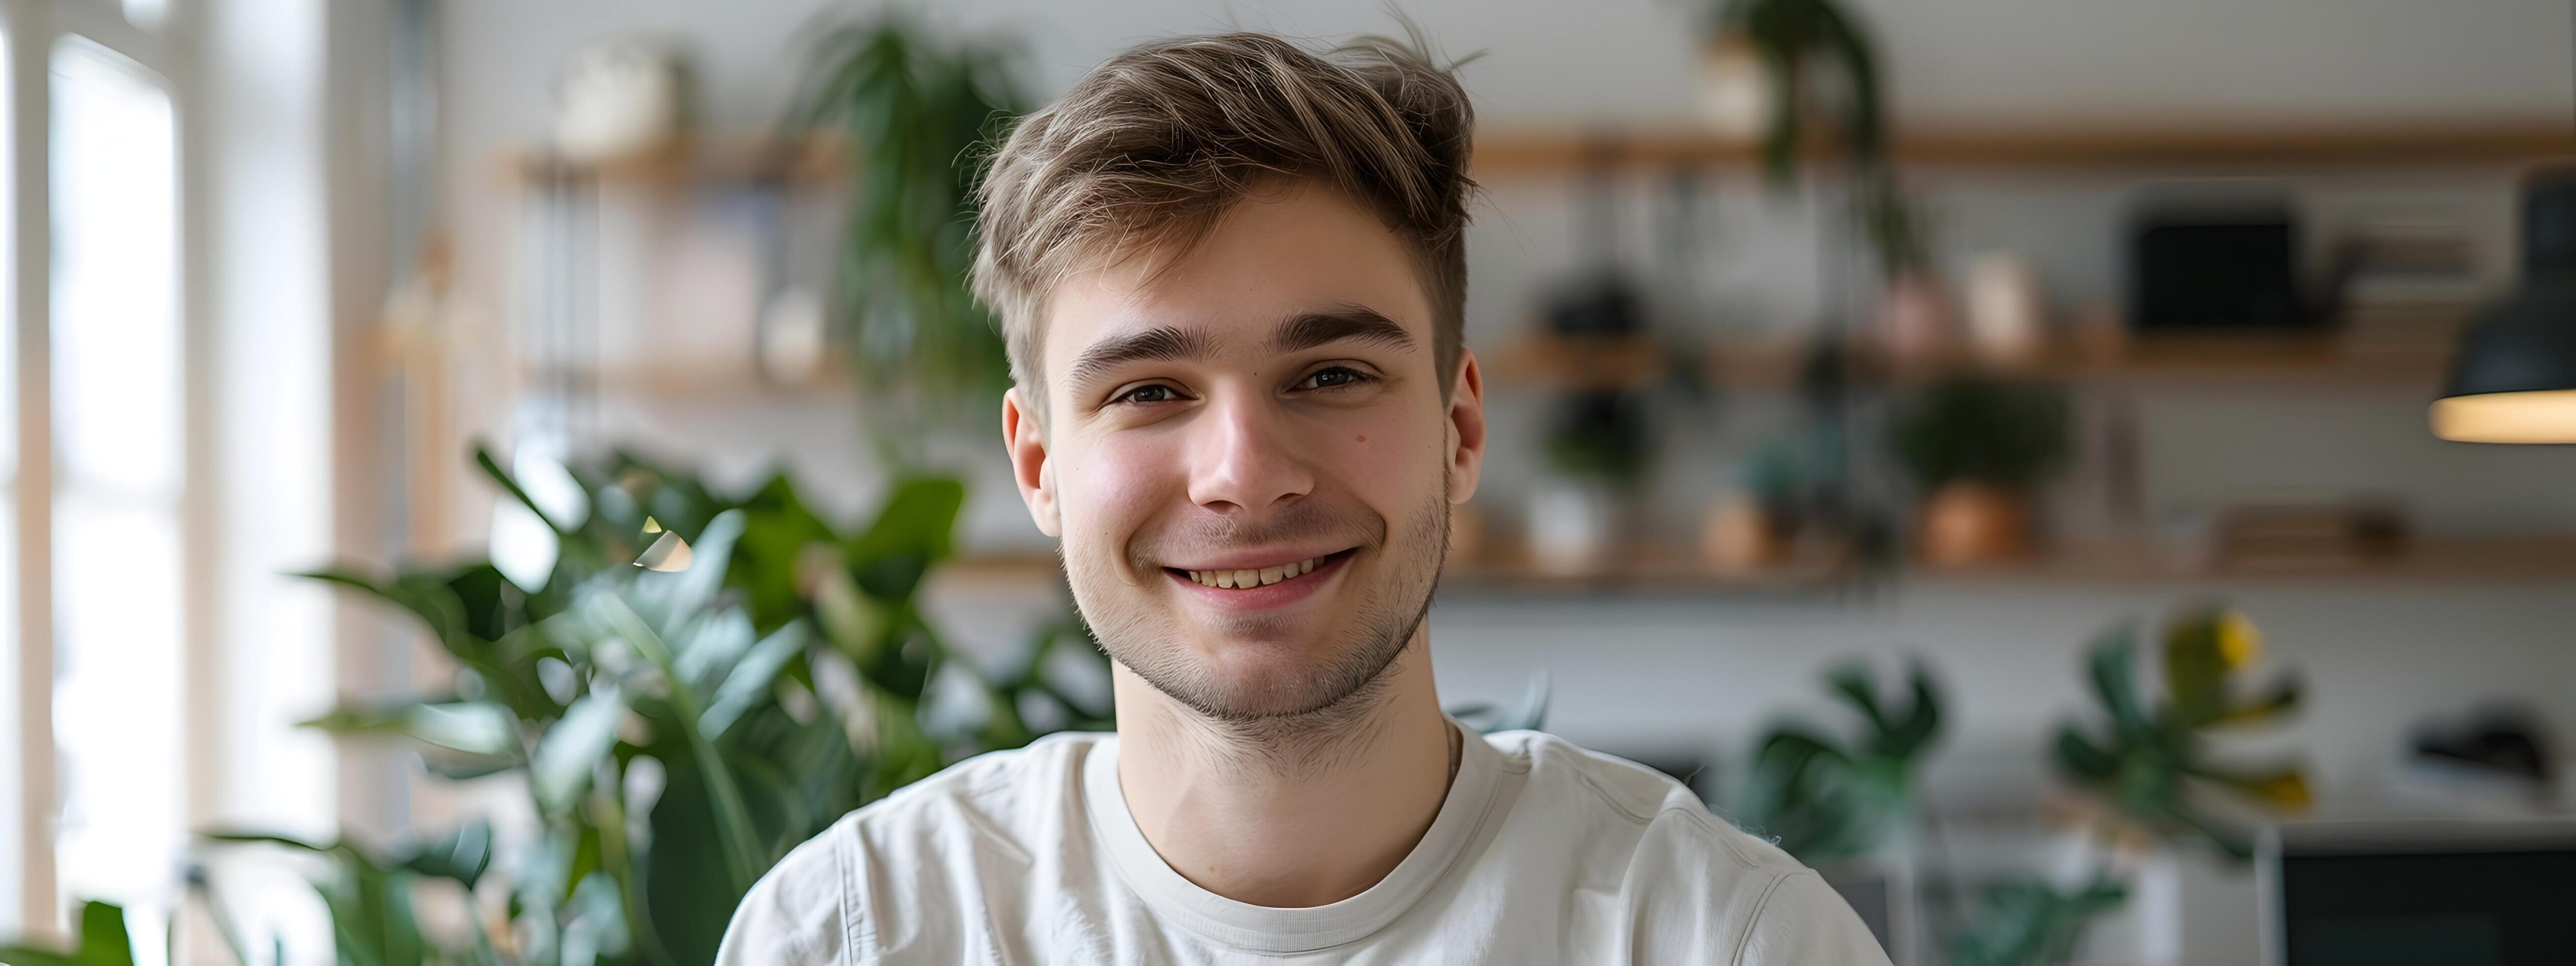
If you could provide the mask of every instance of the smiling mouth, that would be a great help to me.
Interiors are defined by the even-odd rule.
[[[1170,572],[1181,575],[1204,586],[1221,589],[1249,589],[1298,579],[1351,553],[1347,550],[1281,565],[1256,569],[1210,570],[1182,570],[1166,567]]]

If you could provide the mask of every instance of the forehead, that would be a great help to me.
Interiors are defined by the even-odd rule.
[[[1432,345],[1432,312],[1416,259],[1402,240],[1371,213],[1330,188],[1301,182],[1253,194],[1229,210],[1199,242],[1173,258],[1138,257],[1071,273],[1054,289],[1044,312],[1043,362],[1051,383],[1092,342],[1162,325],[1204,333],[1219,354],[1257,346],[1267,340],[1278,321],[1298,313],[1350,306],[1373,310],[1406,329],[1419,347]]]

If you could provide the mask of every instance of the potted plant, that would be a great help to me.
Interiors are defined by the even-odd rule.
[[[1535,564],[1544,572],[1582,575],[1607,565],[1611,552],[1628,528],[1635,494],[1649,466],[1652,429],[1640,401],[1627,392],[1590,390],[1566,396],[1544,440],[1544,455],[1552,474],[1531,497],[1527,539]]]
[[[1844,474],[1842,434],[1822,427],[1782,433],[1757,446],[1737,468],[1738,483],[1713,500],[1702,528],[1702,549],[1708,563],[1720,572],[1741,574],[1781,567],[1797,559],[1804,543],[1833,540],[1832,527],[1840,521],[1835,499]]]
[[[2216,734],[2277,723],[2296,711],[2303,691],[2297,678],[2286,674],[2259,689],[2242,686],[2242,673],[2261,658],[2261,634],[2241,613],[2218,605],[2187,609],[2164,629],[2159,656],[2167,693],[2158,701],[2138,686],[2139,627],[2119,625],[2094,645],[2087,662],[2088,684],[2100,707],[2097,721],[2061,723],[2053,746],[2055,771],[2082,795],[2085,839],[2108,845],[2093,851],[2093,865],[2068,887],[2026,874],[1989,885],[1980,908],[1950,943],[1951,962],[1963,966],[2037,966],[2068,961],[2091,920],[2120,908],[2133,893],[2179,888],[2176,877],[2142,874],[2159,862],[2171,862],[2174,846],[2204,846],[2223,860],[2241,865],[2252,857],[2252,835],[2224,810],[2235,804],[2282,811],[2305,808],[2311,797],[2302,769],[2291,763],[2250,764],[2226,759],[2211,748]]]
[[[1910,474],[1923,498],[1918,524],[1918,550],[1924,561],[1940,567],[2008,561],[2028,554],[2032,546],[2034,496],[2039,485],[2066,462],[2072,450],[2070,415],[2063,391],[2051,387],[1961,377],[1928,386],[1897,419],[1890,432],[1893,452]]]

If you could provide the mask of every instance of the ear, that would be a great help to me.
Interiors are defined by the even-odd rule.
[[[1481,375],[1475,356],[1462,346],[1456,379],[1449,396],[1447,434],[1449,438],[1448,497],[1452,504],[1465,504],[1473,495],[1479,481],[1487,437],[1487,430],[1482,397]]]
[[[1046,436],[1036,412],[1028,406],[1023,387],[1015,386],[1005,393],[1002,410],[1005,444],[1016,484],[1038,528],[1049,537],[1060,537],[1061,527],[1048,457]]]

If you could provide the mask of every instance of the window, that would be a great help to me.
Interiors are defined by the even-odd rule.
[[[185,555],[181,511],[186,488],[179,108],[163,70],[169,46],[156,38],[163,5],[109,0],[55,0],[6,6],[0,33],[7,177],[0,179],[0,264],[8,267],[0,301],[0,553],[0,683],[8,748],[1,754],[0,919],[0,935],[57,932],[73,897],[109,899],[142,913],[134,922],[163,922],[177,901],[189,806],[185,744]],[[162,937],[138,934],[138,949],[157,962]],[[22,127],[8,121],[31,112],[44,123]]]
[[[330,948],[330,931],[311,889],[273,856],[197,852],[192,833],[217,826],[332,839],[340,808],[329,740],[293,725],[330,707],[337,662],[329,591],[286,574],[339,559],[333,536],[333,245],[328,215],[326,0],[228,4],[167,0],[12,0],[0,11],[0,315],[0,937],[62,935],[79,899],[125,904],[142,962],[159,963],[168,948],[159,932],[183,899],[183,861],[208,857],[227,909],[251,935],[282,937],[298,962]]]
[[[53,722],[61,812],[56,831],[57,894],[68,897],[109,899],[149,913],[168,909],[186,835],[182,752],[180,503],[182,480],[177,247],[177,160],[171,98],[157,78],[125,58],[80,37],[65,37],[55,46],[50,71],[53,237],[50,335],[54,465],[52,528],[55,647]]]

